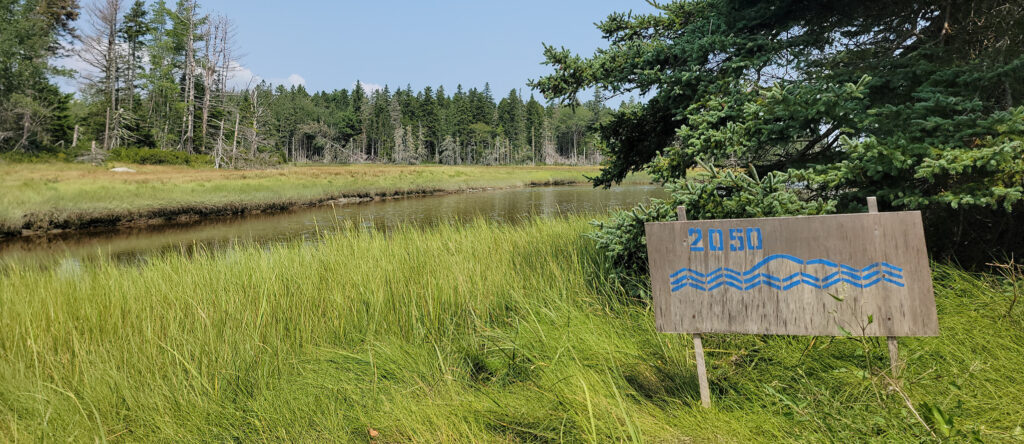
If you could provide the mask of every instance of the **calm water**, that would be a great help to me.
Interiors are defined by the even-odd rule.
[[[238,242],[274,243],[316,238],[318,233],[333,231],[339,224],[350,223],[369,228],[387,230],[406,224],[421,226],[470,220],[477,217],[506,222],[516,222],[533,216],[550,217],[581,213],[600,214],[616,208],[627,208],[653,197],[666,197],[664,189],[653,185],[624,185],[606,190],[583,186],[521,188],[369,202],[331,207],[319,207],[272,215],[251,215],[205,223],[97,233],[81,233],[37,239],[19,238],[0,243],[0,263],[41,264],[74,263],[99,257],[110,257],[122,262],[131,263],[156,252],[179,251],[186,253],[197,247],[209,250],[229,248]]]

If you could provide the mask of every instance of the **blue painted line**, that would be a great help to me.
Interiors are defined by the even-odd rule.
[[[897,281],[890,279],[886,278],[882,278],[884,281],[889,283],[900,287],[904,287],[905,285],[903,282]]]
[[[886,262],[876,262],[862,268],[855,267],[820,258],[806,261],[791,255],[775,254],[758,261],[755,265],[742,272],[726,267],[720,267],[707,273],[684,267],[670,274],[671,291],[675,292],[684,288],[692,288],[704,291],[709,291],[726,286],[743,291],[748,291],[763,285],[777,290],[787,290],[803,285],[821,289],[827,289],[844,282],[857,288],[869,288],[883,282],[899,287],[904,287],[902,268]],[[789,261],[798,265],[823,265],[838,270],[821,277],[805,272],[797,272],[784,277],[758,271],[767,264],[779,260]]]
[[[797,280],[799,281],[794,281],[782,286],[781,290],[785,291],[795,287],[804,283],[803,282],[802,280]]]
[[[875,267],[886,267],[897,273],[902,273],[902,268],[883,262],[877,262],[860,269],[844,264],[840,264],[824,259],[814,259],[806,261],[791,255],[781,254],[774,254],[763,259],[747,270],[742,272],[725,267],[720,267],[710,272],[705,273],[689,268],[682,268],[672,273],[669,277],[674,278],[680,274],[687,272],[702,278],[721,272],[727,272],[736,274],[740,274],[745,277],[753,274],[763,266],[773,261],[780,260],[787,260],[799,265],[824,265],[833,268],[839,268],[842,270],[853,273],[863,273]]]
[[[860,275],[855,272],[851,272],[844,270],[842,272],[841,270],[841,275],[851,278],[861,280]]]
[[[887,267],[898,273],[902,273],[903,269],[899,267],[893,265],[886,262],[876,262],[862,269],[863,272],[871,268],[879,266]]]
[[[762,279],[768,280],[777,283],[787,283],[796,279],[800,278],[818,283],[830,281],[841,275],[854,281],[865,281],[873,279],[880,275],[897,279],[902,280],[904,276],[885,270],[873,271],[862,276],[858,274],[845,271],[838,271],[823,277],[819,277],[805,272],[800,272],[794,273],[785,277],[778,277],[770,274],[760,273],[745,279],[741,279],[738,274],[732,274],[722,271],[713,275],[709,274],[706,279],[688,274],[684,274],[670,282],[673,286],[678,285],[686,281],[690,281],[702,285],[707,285],[712,284],[720,280],[728,280],[744,284],[749,284]]]
[[[752,274],[766,264],[776,260],[783,259],[802,265],[804,264],[804,261],[796,257],[790,255],[780,254],[774,254],[776,255],[771,255],[763,259],[757,263],[752,267],[746,271],[742,273],[745,276]]]

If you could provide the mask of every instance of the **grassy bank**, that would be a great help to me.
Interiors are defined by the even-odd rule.
[[[0,289],[0,441],[88,440],[135,441],[366,441],[368,428],[380,432],[379,442],[498,441],[744,441],[921,442],[943,433],[937,419],[952,417],[955,428],[990,441],[1008,441],[1023,435],[1024,333],[1020,311],[1003,321],[1010,291],[1001,280],[937,265],[935,275],[942,337],[901,339],[901,353],[909,362],[899,382],[906,399],[882,376],[887,365],[884,341],[819,338],[712,335],[706,339],[715,409],[702,410],[698,406],[691,342],[687,336],[657,334],[649,307],[628,298],[600,276],[601,257],[580,234],[590,229],[583,218],[503,226],[483,223],[380,235],[352,229],[321,243],[158,258],[137,269],[101,264],[43,270],[4,268]],[[933,431],[915,419],[909,401]]]
[[[130,165],[136,173],[110,172],[107,167],[63,163],[37,164],[0,164],[0,236],[21,234],[22,230],[37,231],[99,227],[133,223],[137,224],[263,211],[281,211],[295,206],[312,205],[341,198],[386,196],[463,190],[472,188],[524,186],[534,184],[586,182],[584,175],[596,174],[597,168],[581,167],[480,167],[364,165],[287,167],[273,170],[241,171],[165,166]]]

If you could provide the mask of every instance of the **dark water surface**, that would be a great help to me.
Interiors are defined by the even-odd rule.
[[[378,201],[337,206],[325,206],[272,215],[251,215],[217,220],[205,223],[120,230],[98,233],[70,233],[42,238],[17,238],[0,243],[0,263],[49,265],[106,257],[130,264],[157,252],[180,251],[186,253],[196,248],[211,250],[226,249],[239,242],[253,242],[264,244],[313,239],[320,233],[329,232],[344,224],[387,230],[403,225],[428,226],[440,223],[456,223],[480,217],[503,222],[517,222],[534,216],[553,217],[574,214],[602,214],[611,209],[627,208],[653,197],[663,198],[667,195],[662,188],[654,185],[625,185],[606,189],[596,189],[589,186],[561,186],[506,189]]]

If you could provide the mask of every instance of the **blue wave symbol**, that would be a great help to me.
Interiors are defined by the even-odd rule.
[[[745,271],[739,271],[724,266],[706,273],[685,267],[673,272],[670,276],[672,286],[671,291],[675,292],[688,287],[704,291],[711,291],[724,286],[743,291],[747,291],[763,285],[779,290],[788,290],[800,285],[805,285],[819,289],[828,289],[843,282],[858,288],[868,288],[884,282],[899,287],[905,286],[902,268],[886,262],[876,262],[862,268],[858,268],[824,259],[814,259],[805,261],[797,257],[784,254],[774,254],[763,259]],[[824,276],[818,276],[804,272],[798,272],[782,277],[759,271],[767,264],[774,261],[786,261],[799,265],[819,265],[837,270]]]

